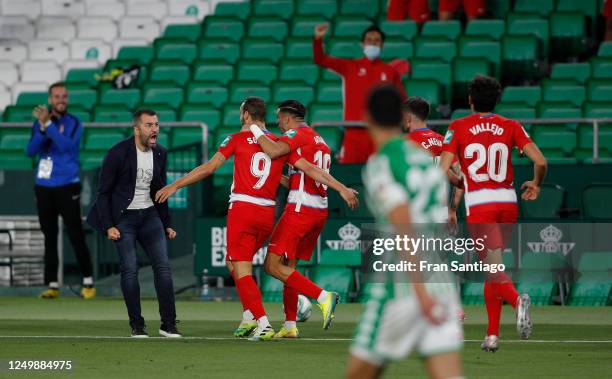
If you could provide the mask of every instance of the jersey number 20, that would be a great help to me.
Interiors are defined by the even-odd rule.
[[[471,143],[465,149],[464,154],[466,158],[472,158],[476,155],[475,161],[468,167],[468,172],[471,178],[475,182],[482,182],[490,180],[501,182],[505,181],[507,173],[507,168],[509,153],[507,145],[500,143],[492,143],[487,150],[484,145],[477,143]],[[476,173],[486,164],[487,166],[486,173]]]

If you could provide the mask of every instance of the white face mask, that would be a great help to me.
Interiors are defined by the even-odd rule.
[[[368,59],[373,60],[379,58],[381,52],[381,48],[379,46],[371,45],[365,45],[363,49],[364,54]]]

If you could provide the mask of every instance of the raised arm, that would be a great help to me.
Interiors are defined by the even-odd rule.
[[[156,193],[155,197],[155,201],[161,203],[165,201],[177,191],[181,188],[200,181],[211,175],[226,162],[225,156],[218,151],[209,161],[197,167],[181,178],[171,184],[167,185]]]
[[[318,182],[323,184],[337,191],[351,209],[355,209],[359,206],[358,196],[358,192],[347,187],[334,178],[331,174],[312,164],[302,157],[293,164],[293,166],[301,171],[306,175]]]
[[[329,28],[329,24],[320,24],[315,27],[315,36],[313,42],[313,59],[315,64],[332,70],[341,75],[344,73],[350,60],[334,57],[325,54],[323,47],[323,39],[326,33]]]

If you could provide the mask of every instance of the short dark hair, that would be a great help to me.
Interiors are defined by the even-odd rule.
[[[381,36],[382,42],[384,43],[386,36],[386,35],[377,25],[373,24],[367,28],[362,32],[361,41],[362,42],[365,40],[366,34],[373,31],[378,32]]]
[[[261,98],[252,96],[245,99],[242,104],[242,109],[248,113],[255,121],[265,121],[266,113],[266,108],[265,101]]]
[[[493,112],[500,99],[502,91],[500,83],[494,78],[486,76],[482,76],[478,75],[468,84],[468,93],[472,100],[472,103],[476,112]]]
[[[402,106],[401,96],[397,89],[394,86],[387,85],[376,88],[370,92],[367,101],[367,109],[373,121],[379,126],[387,128],[402,128],[402,113],[401,104]]]
[[[287,100],[278,105],[278,112],[284,112],[303,119],[306,114],[306,109],[303,104],[296,100]]]
[[[422,121],[426,121],[429,115],[430,111],[430,106],[428,102],[424,99],[420,97],[409,97],[402,105],[402,110],[410,113],[415,116]]]
[[[56,82],[52,84],[51,85],[48,90],[48,95],[51,95],[53,89],[56,88],[64,88],[66,87],[64,83],[65,82]]]
[[[141,117],[144,113],[144,115],[152,116],[156,116],[157,114],[154,110],[148,109],[146,109],[142,108],[144,109],[139,109],[134,112],[133,111],[132,123],[135,128],[139,123]]]

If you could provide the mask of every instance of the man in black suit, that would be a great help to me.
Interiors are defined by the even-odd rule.
[[[167,202],[154,204],[155,193],[166,185],[166,169],[167,153],[165,149],[157,144],[159,125],[156,112],[145,108],[134,112],[133,119],[134,136],[118,143],[111,148],[106,155],[102,165],[97,199],[92,207],[87,220],[90,225],[106,235],[108,239],[113,241],[119,255],[121,275],[121,286],[129,317],[132,330],[132,337],[148,337],[141,312],[136,243],[138,241],[150,259],[152,264],[161,320],[160,335],[167,337],[182,337],[176,326],[176,316],[174,290],[168,256],[166,238],[171,239],[176,238],[176,232],[170,227],[170,217]]]

